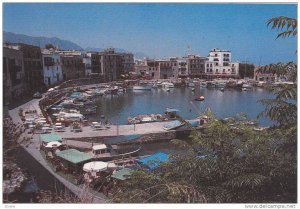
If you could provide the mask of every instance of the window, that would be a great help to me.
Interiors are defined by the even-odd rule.
[[[223,72],[225,72],[225,69],[223,69]]]
[[[216,66],[218,66],[218,63],[216,63]]]
[[[207,64],[207,67],[209,67],[209,64]]]

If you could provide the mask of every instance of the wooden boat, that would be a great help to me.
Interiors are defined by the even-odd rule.
[[[115,145],[97,144],[99,145],[94,145],[90,154],[92,155],[94,159],[100,160],[103,161],[107,161],[125,158],[136,156],[141,149],[141,146],[125,146]]]
[[[184,125],[183,123],[178,120],[174,120],[176,121],[173,121],[163,126],[163,129],[166,130],[171,130],[176,129]]]

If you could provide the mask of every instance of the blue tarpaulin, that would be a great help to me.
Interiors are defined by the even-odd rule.
[[[159,152],[147,157],[140,160],[138,160],[138,164],[139,163],[146,166],[151,170],[155,169],[160,166],[161,163],[168,162],[169,160],[169,155],[163,152]]]

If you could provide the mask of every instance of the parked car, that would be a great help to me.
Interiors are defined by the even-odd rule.
[[[33,98],[42,98],[42,94],[40,92],[36,92],[33,96]]]

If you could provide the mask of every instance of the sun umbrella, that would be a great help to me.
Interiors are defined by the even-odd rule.
[[[113,163],[109,163],[100,161],[93,161],[95,162],[91,162],[84,164],[83,169],[84,171],[89,172],[93,171],[97,172],[104,171],[110,168],[114,168],[118,167]]]

